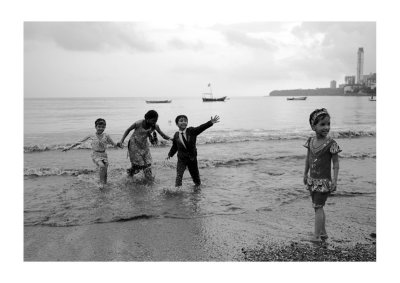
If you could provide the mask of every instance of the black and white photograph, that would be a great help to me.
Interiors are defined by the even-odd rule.
[[[251,22],[207,25],[157,24],[138,22],[24,22],[24,260],[32,261],[375,261],[376,225],[376,103],[376,22]]]
[[[27,12],[17,19],[18,54],[19,58],[18,89],[7,92],[16,96],[19,114],[18,134],[8,136],[20,142],[15,146],[21,159],[15,168],[20,184],[8,184],[5,189],[16,188],[18,214],[13,225],[18,226],[16,259],[21,268],[33,270],[33,264],[39,264],[40,269],[32,271],[36,280],[40,270],[51,269],[49,263],[70,264],[71,271],[63,280],[76,275],[72,270],[88,267],[97,279],[108,266],[134,272],[144,263],[147,276],[136,280],[149,280],[162,263],[162,273],[169,269],[171,274],[192,264],[193,271],[176,279],[202,281],[224,279],[199,270],[207,266],[215,272],[226,263],[235,275],[246,264],[250,271],[228,281],[256,281],[266,279],[258,276],[277,265],[271,280],[276,281],[293,267],[292,278],[333,282],[329,274],[339,263],[345,274],[357,264],[373,267],[358,278],[374,279],[387,245],[396,234],[391,220],[380,221],[378,209],[394,208],[390,202],[377,202],[386,198],[396,200],[394,183],[388,186],[385,171],[397,157],[385,153],[381,155],[392,160],[382,162],[378,141],[397,140],[384,132],[385,123],[378,119],[377,114],[395,115],[390,108],[379,109],[379,104],[389,100],[385,74],[380,67],[378,52],[384,52],[379,19],[369,9],[364,16],[350,14],[348,10],[359,6],[343,7],[345,16],[329,13],[316,19],[293,11],[284,17],[260,16],[260,12],[240,17],[241,7],[235,2],[214,8],[208,0],[198,12],[199,1],[193,7],[180,1],[160,4],[156,1],[144,8],[151,16],[140,15],[140,5],[131,18],[126,10],[119,18],[113,9],[107,17],[107,9],[92,15],[86,6],[74,16],[71,10],[63,17],[53,4],[55,11],[48,16]],[[122,272],[116,277],[106,274],[101,280],[122,281]],[[230,8],[237,12],[232,17],[216,14]],[[12,116],[5,115],[2,122],[11,124]],[[77,282],[89,280],[84,276],[78,277]],[[276,13],[286,10],[281,3]],[[205,273],[197,278],[192,272]],[[9,175],[7,184],[16,178]],[[52,280],[62,276],[56,272]],[[266,4],[259,7],[274,9]],[[13,203],[4,196],[3,201]]]

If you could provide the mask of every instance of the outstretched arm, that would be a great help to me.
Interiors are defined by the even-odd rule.
[[[131,131],[136,128],[136,124],[137,126],[136,122],[130,126],[124,133],[121,139],[117,144],[117,146],[123,147],[122,146],[122,145],[126,137],[130,132]]]
[[[158,124],[156,124],[155,129],[165,140],[171,140],[171,138],[169,136],[162,132]]]
[[[64,151],[64,152],[73,148],[81,144],[92,137],[91,135],[90,135],[86,137],[80,141],[70,146],[63,149],[62,151]]]
[[[199,135],[201,133],[205,130],[212,126],[213,124],[218,123],[220,118],[216,115],[217,116],[211,117],[212,118],[208,122],[197,127],[193,128],[193,132],[195,135]]]
[[[115,143],[109,135],[107,135],[107,140],[109,144],[113,145],[113,147],[121,147]]]

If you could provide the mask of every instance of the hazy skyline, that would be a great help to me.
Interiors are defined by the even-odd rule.
[[[330,80],[336,80],[338,84],[344,83],[344,75],[356,75],[356,61],[358,47],[364,47],[364,75],[376,71],[376,22],[240,22],[233,24],[205,24],[201,25],[142,22],[24,22],[24,97],[154,97],[199,96],[206,91],[208,83],[212,84],[213,92],[218,96],[261,96],[268,95],[270,91],[280,89],[329,87]]]

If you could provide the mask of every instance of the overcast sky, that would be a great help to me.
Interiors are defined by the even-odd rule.
[[[203,25],[142,22],[24,22],[24,97],[151,97],[200,96],[207,90],[207,86],[210,82],[215,96],[265,96],[272,90],[283,89],[329,87],[330,80],[336,80],[338,84],[343,83],[345,75],[356,75],[357,48],[364,47],[364,73],[376,72],[376,22],[240,22],[227,24],[209,23]]]

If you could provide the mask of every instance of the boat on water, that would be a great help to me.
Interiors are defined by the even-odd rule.
[[[368,99],[371,101],[376,101],[376,96],[375,98],[372,94],[371,97]]]
[[[146,100],[146,103],[170,103],[173,101],[171,100]]]
[[[209,82],[208,87],[210,88],[210,92],[207,93],[203,93],[203,94],[202,98],[203,102],[217,102],[219,101],[224,102],[226,100],[227,96],[225,96],[217,98],[214,97],[212,92],[211,85]]]
[[[298,97],[287,97],[287,100],[306,100],[307,98],[307,96],[302,96]]]

